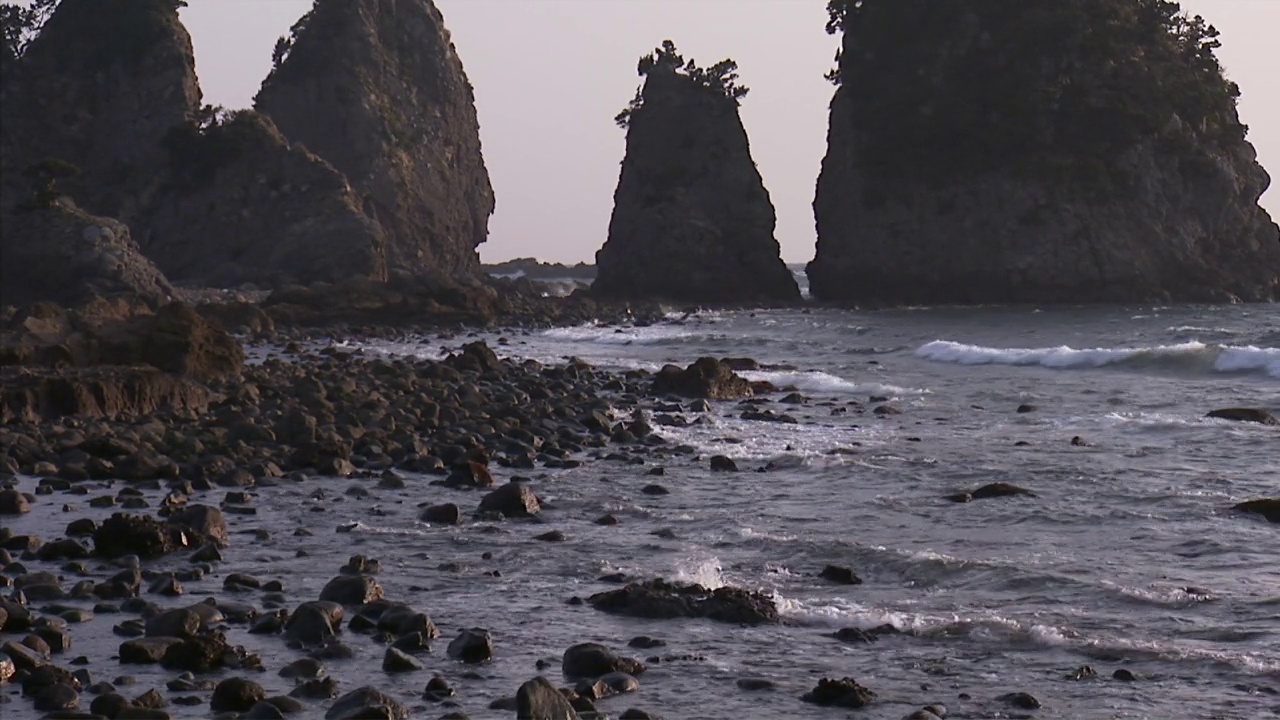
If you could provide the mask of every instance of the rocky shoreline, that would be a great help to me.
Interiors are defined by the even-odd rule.
[[[417,337],[424,350],[445,345],[442,360],[377,355],[304,338],[308,331],[294,329],[248,347],[251,360],[236,372],[221,372],[211,341],[185,375],[208,393],[198,406],[154,407],[146,411],[11,418],[0,429],[1,513],[14,520],[62,509],[66,530],[1,531],[0,679],[22,688],[22,697],[0,696],[12,710],[46,712],[52,717],[161,718],[193,705],[232,717],[267,718],[326,710],[326,718],[437,716],[457,719],[476,704],[474,686],[511,627],[468,627],[430,613],[431,593],[393,595],[378,578],[394,577],[398,557],[314,558],[333,573],[322,588],[289,587],[277,577],[228,564],[222,558],[255,546],[289,542],[263,520],[271,507],[295,501],[322,519],[330,502],[357,503],[374,516],[411,511],[425,528],[469,527],[486,533],[531,532],[529,543],[573,541],[560,530],[540,527],[557,508],[540,495],[545,473],[607,460],[662,468],[665,463],[709,462],[711,470],[737,471],[730,458],[696,459],[694,447],[671,445],[652,430],[711,400],[752,400],[747,412],[783,389],[745,381],[733,369],[751,369],[753,361],[702,359],[686,368],[669,366],[658,373],[602,371],[576,359],[555,366],[502,358],[486,344],[454,333]],[[520,718],[606,718],[596,703],[638,689],[646,666],[689,661],[678,653],[634,659],[596,643],[581,643],[529,669],[530,681],[495,698],[476,717],[513,713]],[[747,588],[711,588],[653,578],[610,577],[619,588],[564,601],[629,618],[692,618],[739,628],[779,623],[773,599]],[[375,687],[352,689],[341,671],[345,659],[368,656],[370,642],[387,678],[420,675],[425,686],[416,699]],[[875,701],[876,693],[850,678],[823,680],[797,701],[855,709]],[[474,560],[477,548],[432,544],[434,558],[453,568]],[[452,668],[475,668],[428,678],[424,659],[439,665],[432,641],[448,644],[443,654]],[[158,316],[218,336],[192,312],[176,308]],[[294,543],[323,532],[356,532],[358,523],[292,529]],[[1018,691],[997,699],[1000,707],[1027,710],[1040,706],[1033,696]],[[911,718],[933,720],[947,713],[924,692]],[[861,582],[849,568],[827,567],[820,575],[839,585]],[[770,690],[773,680],[743,676],[736,682],[741,692]],[[880,633],[847,629],[835,635],[842,642],[874,642]],[[659,648],[666,642],[640,635],[625,643],[637,651]],[[1274,500],[1239,508],[1274,519]],[[629,707],[616,717],[637,720],[657,715]],[[659,498],[668,488],[650,482],[641,494]],[[568,685],[547,681],[557,661]],[[620,520],[607,513],[592,522],[607,528]],[[100,366],[46,372],[112,372]],[[294,659],[270,667],[262,657]],[[501,623],[501,600],[488,616]]]

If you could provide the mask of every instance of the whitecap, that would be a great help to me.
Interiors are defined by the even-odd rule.
[[[1241,373],[1256,372],[1280,379],[1280,349],[1249,346],[1209,345],[1196,341],[1167,345],[1127,348],[1104,348],[1078,349],[1066,346],[1035,348],[1000,348],[979,346],[944,340],[934,340],[915,350],[916,357],[936,362],[972,365],[1040,366],[1055,369],[1099,368],[1110,366],[1155,367],[1171,370],[1181,369],[1202,372]]]

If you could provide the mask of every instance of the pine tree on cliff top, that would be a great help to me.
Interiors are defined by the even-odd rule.
[[[662,45],[639,59],[636,73],[643,78],[654,72],[671,72],[710,92],[733,102],[735,106],[749,93],[749,88],[738,84],[737,63],[731,59],[726,58],[708,68],[699,67],[692,58],[687,61],[680,55],[671,40],[664,40]],[[644,105],[643,84],[638,87],[632,100],[615,118],[615,122],[624,129],[628,127],[632,114]]]

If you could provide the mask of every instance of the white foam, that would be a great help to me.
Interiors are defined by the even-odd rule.
[[[540,336],[546,339],[561,341],[615,345],[655,344],[695,337],[706,337],[706,333],[695,333],[686,326],[665,324],[660,324],[645,326],[616,326],[588,323],[574,327],[555,328],[544,331]]]
[[[751,381],[766,381],[780,387],[793,387],[802,391],[829,393],[838,393],[854,395],[915,396],[931,393],[928,389],[916,389],[875,382],[854,382],[822,371],[740,371],[740,375]]]
[[[1195,341],[1177,344],[1130,348],[1105,348],[1077,349],[1067,346],[1036,348],[994,348],[937,339],[918,348],[914,355],[927,360],[965,365],[1039,366],[1056,369],[1097,368],[1112,365],[1140,362],[1194,367],[1219,372],[1261,372],[1280,379],[1280,349],[1249,346],[1208,345]]]
[[[712,556],[686,558],[678,562],[675,571],[675,580],[682,582],[699,584],[708,589],[716,589],[726,585],[722,572],[722,566],[719,558]]]

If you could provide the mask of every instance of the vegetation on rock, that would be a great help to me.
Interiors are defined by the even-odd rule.
[[[1234,111],[1240,88],[1225,78],[1214,51],[1219,47],[1218,31],[1199,16],[1189,16],[1171,0],[993,0],[939,3],[922,0],[829,0],[827,31],[844,33],[838,65],[827,77],[853,94],[843,121],[861,129],[859,150],[867,163],[882,167],[922,167],[937,173],[977,171],[1018,158],[1039,172],[1059,161],[1091,159],[1103,164],[1140,141],[1179,125],[1223,145],[1242,139],[1246,130]]]
[[[749,87],[738,84],[737,63],[731,59],[724,59],[708,68],[699,67],[693,58],[686,60],[679,54],[672,40],[664,40],[661,46],[638,60],[637,74],[643,78],[654,72],[669,72],[688,78],[690,82],[715,95],[723,97],[737,105],[749,92]],[[643,84],[626,107],[615,118],[615,122],[622,128],[628,128],[632,115],[644,105]]]

